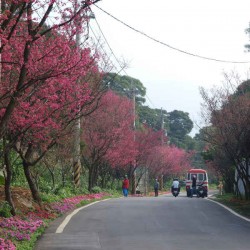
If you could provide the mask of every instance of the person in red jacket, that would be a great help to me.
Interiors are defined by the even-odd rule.
[[[126,174],[124,181],[123,179],[122,188],[122,189],[124,197],[127,197],[128,195],[129,183],[129,181]]]

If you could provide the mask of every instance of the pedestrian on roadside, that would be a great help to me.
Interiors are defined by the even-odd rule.
[[[159,196],[158,195],[159,187],[159,182],[157,178],[156,178],[154,183],[154,187],[155,197]]]
[[[127,175],[126,174],[122,184],[122,189],[124,197],[127,197],[128,196],[129,182]]]
[[[192,198],[194,193],[196,193],[196,176],[195,174],[192,178],[192,185],[191,194],[191,198]]]

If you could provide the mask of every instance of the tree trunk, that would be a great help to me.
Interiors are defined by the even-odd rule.
[[[130,184],[131,182],[131,193],[133,196],[136,192],[136,172],[134,171],[131,177]]]
[[[249,159],[246,159],[245,164],[244,170],[243,173],[244,171],[245,186],[244,185],[245,191],[245,198],[246,200],[250,200],[250,178],[249,173],[250,175],[249,166]]]
[[[48,164],[45,162],[44,162],[47,168],[48,169],[51,176],[52,184],[52,188],[54,191],[55,187],[55,178],[54,173],[52,169],[50,169],[49,164]]]
[[[90,166],[89,170],[89,174],[88,178],[89,176],[88,181],[89,179],[88,183],[89,181],[88,186],[88,190],[90,193],[93,187],[93,168],[94,167]]]
[[[63,170],[63,168],[61,172],[62,182],[62,187],[65,187],[65,175]]]
[[[103,174],[101,178],[101,180],[100,184],[101,188],[105,188],[105,174]]]
[[[98,165],[94,165],[93,171],[93,175],[92,182],[93,187],[96,186],[97,186],[98,176]]]
[[[11,207],[11,213],[14,217],[16,214],[15,207],[12,199],[11,188],[12,171],[11,164],[9,158],[9,152],[8,150],[7,152],[5,147],[4,155],[4,159],[6,171],[5,182],[5,199],[9,204]],[[4,141],[4,148],[5,146],[5,139]]]
[[[41,199],[39,193],[35,184],[33,180],[32,179],[30,171],[30,167],[28,163],[25,161],[23,161],[23,165],[25,176],[28,182],[31,193],[34,201],[38,203],[40,207],[42,204]]]
[[[114,189],[115,178],[113,176],[112,178],[111,185],[111,189]]]
[[[245,178],[246,183],[244,187],[245,189],[245,198],[246,200],[250,200],[250,182],[248,178],[248,176],[246,176],[246,180]]]

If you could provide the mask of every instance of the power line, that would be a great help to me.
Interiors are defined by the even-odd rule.
[[[213,61],[226,63],[230,63],[241,64],[250,63],[250,61],[232,61],[224,60],[208,57],[203,56],[196,54],[180,49],[179,49],[157,39],[131,26],[126,23],[115,17],[111,14],[101,8],[95,4],[94,4],[96,7],[109,16],[122,24],[132,30],[150,39],[151,40],[167,47],[178,52],[182,53],[202,59]]]
[[[121,68],[123,68],[123,67],[120,63],[113,51],[106,38],[103,32],[102,31],[102,30],[97,20],[96,19],[95,17],[95,21],[104,39],[111,52]]]
[[[152,105],[155,110],[156,108],[156,107],[148,96],[149,95],[145,95],[145,96],[151,104]]]
[[[124,72],[126,76],[129,76],[122,65],[121,66],[120,62],[114,52],[106,38],[97,20],[96,21],[96,17],[95,19],[96,23],[98,28],[106,43],[111,52],[111,54],[112,54],[119,65],[121,69],[119,72],[123,71]],[[101,47],[104,52],[104,49],[102,47],[101,45]],[[91,29],[94,35],[95,35],[92,29]],[[115,66],[116,70],[118,69]]]
[[[109,44],[99,24],[96,19],[95,17],[95,19],[96,23],[98,28],[106,43],[108,47],[111,52],[111,53],[117,62],[120,67],[120,70],[118,70],[116,66],[112,63],[112,60],[111,62],[114,68],[116,69],[118,75],[122,70],[126,75],[128,75],[124,69],[124,66],[121,65],[120,62],[115,54],[113,50]],[[97,40],[98,40],[97,37],[94,32],[92,28],[90,27],[91,30]],[[105,53],[106,53],[104,49],[101,45],[99,41],[97,42],[99,43],[101,48],[104,52]],[[110,60],[110,57],[109,58]]]
[[[112,54],[119,65],[120,67],[120,69],[118,73],[122,71],[124,72],[126,76],[129,76],[123,67],[120,63],[115,54],[103,32],[95,16],[95,21],[99,30],[100,30],[101,34],[103,37],[107,45],[111,52],[111,54]],[[145,95],[145,96],[154,108],[156,108],[156,107],[153,103],[148,96],[149,95]],[[96,39],[97,39],[97,38],[92,28],[90,26],[90,28]],[[101,49],[105,52],[104,48],[100,45]],[[117,72],[119,70],[114,66],[116,68]],[[99,41],[98,42],[99,44]]]
[[[117,68],[113,63],[111,59],[110,60],[111,55],[108,55],[102,46],[99,39],[97,37],[94,31],[90,25],[90,30],[91,30],[94,36],[97,41],[97,45],[96,45],[98,49],[98,45],[100,47],[104,54],[105,55],[109,56],[108,57],[108,63],[109,61],[113,68],[115,68],[117,71]]]

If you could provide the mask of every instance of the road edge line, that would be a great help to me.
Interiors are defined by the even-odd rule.
[[[63,221],[58,227],[55,233],[58,234],[58,233],[62,233],[64,229],[74,215],[76,214],[81,210],[93,205],[102,201],[106,201],[112,199],[110,198],[102,200],[99,201],[96,201],[81,207],[74,210],[73,212],[66,216],[66,217]]]
[[[230,212],[231,213],[240,218],[248,222],[250,222],[250,218],[249,220],[248,218],[241,215],[236,212],[230,208],[223,204],[219,202],[215,201],[211,199],[209,199],[207,198],[206,200],[213,202],[219,205]]]

